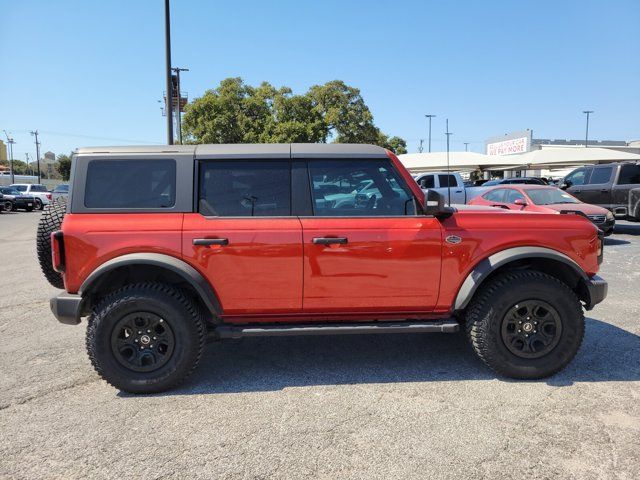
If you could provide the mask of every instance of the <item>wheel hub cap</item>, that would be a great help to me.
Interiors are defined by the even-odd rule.
[[[501,336],[504,344],[509,351],[518,357],[531,359],[541,357],[549,353],[559,343],[562,332],[562,324],[559,313],[547,302],[532,299],[520,302],[509,309],[503,319],[501,329]]]

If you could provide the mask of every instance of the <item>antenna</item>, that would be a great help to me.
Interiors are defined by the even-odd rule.
[[[450,179],[449,175],[450,171],[450,162],[449,158],[450,148],[450,136],[453,133],[449,132],[448,117],[446,120],[446,133],[445,131],[446,139],[446,148],[447,156],[446,154],[447,164],[447,186],[448,202],[448,206],[452,205],[451,204],[450,199],[451,199],[450,194]]]

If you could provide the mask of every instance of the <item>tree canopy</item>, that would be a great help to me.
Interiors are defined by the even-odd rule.
[[[350,86],[339,80],[313,86],[304,95],[295,95],[289,87],[276,88],[266,81],[257,87],[246,85],[241,78],[226,78],[215,88],[206,91],[203,96],[187,105],[183,121],[183,133],[189,143],[325,143],[329,141],[344,143],[367,143],[380,145],[397,153],[406,153],[406,141],[396,136],[390,138],[375,126],[372,115],[358,89]]]
[[[61,176],[63,180],[67,181],[70,179],[71,161],[71,155],[59,154],[57,157],[55,167],[57,171]]]

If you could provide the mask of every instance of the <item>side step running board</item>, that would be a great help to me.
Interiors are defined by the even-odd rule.
[[[435,321],[424,321],[353,323],[309,324],[290,325],[274,324],[255,325],[223,325],[216,327],[213,334],[219,338],[235,338],[269,336],[333,335],[356,334],[405,333],[454,333],[459,331],[459,324],[454,318]]]

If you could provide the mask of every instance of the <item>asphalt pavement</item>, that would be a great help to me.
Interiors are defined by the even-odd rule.
[[[58,478],[218,478],[261,479],[266,478],[389,479],[393,478],[490,479],[640,479],[640,223],[619,222],[614,235],[607,240],[601,275],[609,281],[609,297],[588,314],[585,340],[577,357],[565,371],[544,381],[513,381],[497,377],[474,356],[463,335],[440,334],[288,338],[256,338],[210,344],[196,374],[178,390],[151,396],[134,396],[121,393],[99,379],[89,363],[84,347],[85,323],[75,327],[58,324],[49,310],[48,298],[57,292],[40,273],[35,254],[35,233],[40,213],[0,213],[0,478],[35,479]]]

